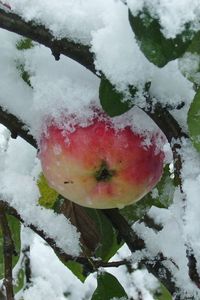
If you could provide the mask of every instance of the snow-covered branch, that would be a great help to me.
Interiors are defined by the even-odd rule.
[[[87,46],[76,43],[66,38],[60,39],[59,40],[54,37],[50,31],[43,26],[37,24],[33,22],[27,22],[17,15],[9,11],[0,8],[0,28],[10,31],[23,36],[29,38],[34,41],[51,49],[52,53],[57,60],[61,54],[65,55],[79,63],[94,73],[95,73],[95,69],[93,61],[93,54],[89,51],[89,47]]]
[[[28,131],[27,126],[20,121],[17,117],[10,113],[4,110],[0,107],[0,123],[2,124],[10,130],[12,139],[13,138],[17,138],[15,137],[19,136],[25,140],[31,145],[36,148],[37,148],[37,144],[35,140],[32,135],[30,135]]]

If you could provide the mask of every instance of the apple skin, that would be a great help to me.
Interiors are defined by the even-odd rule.
[[[131,127],[128,126],[123,129],[117,130],[112,124],[111,118],[101,118],[95,117],[92,123],[85,128],[77,124],[72,132],[62,130],[54,122],[47,127],[46,134],[43,134],[40,143],[40,151],[39,155],[41,162],[43,172],[50,186],[66,198],[82,206],[100,209],[116,208],[122,208],[139,200],[153,188],[161,178],[164,161],[164,152],[156,150],[156,135],[152,138],[151,145],[144,147],[144,137],[132,131]]]

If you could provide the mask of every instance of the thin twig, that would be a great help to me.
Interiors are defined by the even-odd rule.
[[[6,291],[7,300],[14,300],[13,282],[12,271],[12,257],[15,252],[15,249],[10,230],[5,212],[3,206],[0,206],[0,223],[2,231],[3,239],[3,245],[4,265],[4,270],[5,276],[4,283]]]

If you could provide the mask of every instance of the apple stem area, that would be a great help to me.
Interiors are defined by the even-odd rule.
[[[110,180],[116,173],[116,171],[114,170],[109,169],[109,167],[106,161],[102,161],[100,168],[95,172],[95,177],[98,183],[99,182],[106,182]]]

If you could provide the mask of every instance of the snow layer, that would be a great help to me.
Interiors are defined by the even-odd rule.
[[[129,85],[134,85],[141,89],[147,81],[151,81],[150,93],[153,98],[160,101],[164,105],[175,107],[183,101],[185,105],[182,110],[172,110],[183,128],[187,131],[187,111],[194,95],[193,85],[183,77],[179,70],[177,61],[170,62],[164,68],[159,69],[150,63],[140,51],[128,21],[128,7],[134,14],[147,5],[153,15],[159,16],[163,32],[168,37],[173,37],[184,29],[185,23],[191,21],[196,29],[200,26],[196,21],[200,14],[200,0],[175,0],[169,1],[159,0],[127,0],[127,7],[122,1],[108,0],[55,0],[49,1],[29,0],[9,0],[12,10],[27,20],[34,21],[45,26],[58,38],[66,37],[90,46],[95,56],[95,64],[98,72],[103,72],[110,81],[120,90],[126,92]],[[17,50],[16,43],[22,38],[16,35],[0,29],[0,63],[1,67],[0,76],[0,106],[19,117],[27,126],[38,141],[44,128],[44,124],[50,117],[58,121],[62,126],[62,116],[66,114],[76,115],[76,121],[85,126],[93,114],[92,106],[100,107],[98,92],[100,80],[96,76],[68,58],[61,56],[60,61],[56,62],[49,49],[42,46],[36,45],[31,49],[22,51]],[[184,293],[188,293],[192,297],[200,298],[199,292],[191,282],[188,276],[187,262],[185,254],[187,245],[192,247],[197,258],[200,262],[199,243],[200,238],[199,227],[199,171],[200,167],[199,156],[194,150],[191,145],[186,143],[182,154],[184,161],[182,174],[183,180],[183,188],[188,200],[187,207],[183,205],[182,195],[177,190],[174,196],[174,201],[169,210],[160,209],[153,207],[150,212],[150,216],[154,218],[157,223],[162,224],[163,229],[158,233],[138,223],[133,227],[146,241],[148,252],[143,253],[151,258],[161,251],[169,258],[165,263],[168,268],[173,271],[174,277]],[[1,196],[17,209],[27,224],[33,223],[46,232],[48,236],[55,238],[62,249],[76,256],[80,252],[79,235],[71,224],[64,218],[42,208],[37,205],[39,192],[35,182],[40,170],[35,151],[19,138],[14,141],[9,139],[10,135],[6,129],[1,126],[0,135],[0,186]],[[63,300],[65,278],[69,278],[68,271],[63,269],[59,263],[55,262],[55,268],[52,254],[49,249],[40,242],[34,240],[31,254],[34,273],[33,285],[24,292],[24,299],[56,299]],[[144,300],[152,299],[147,282],[156,288],[157,282],[145,272],[138,271],[129,277],[123,269],[120,279],[128,291],[136,296],[136,288],[132,282],[141,288]],[[150,122],[141,115],[137,113],[135,129],[145,132],[145,128],[149,129]],[[125,116],[115,118],[115,125],[123,128],[132,118],[132,110]],[[81,299],[79,292],[84,290],[83,285],[78,289],[73,286],[75,279],[70,277],[68,285],[74,293],[74,299]],[[28,72],[32,88],[25,83],[20,76],[19,63]],[[88,292],[88,299],[95,287],[94,276],[84,293]],[[139,95],[137,101],[138,105],[144,106],[144,98]],[[56,270],[64,277],[60,279],[55,275]],[[137,254],[134,260],[141,260],[141,255]],[[51,269],[50,275],[44,264]],[[57,284],[57,288],[51,283],[55,280]],[[172,262],[177,262],[179,269]],[[200,266],[198,261],[198,271]]]
[[[169,38],[173,38],[184,30],[186,24],[191,23],[193,28],[196,30],[199,29],[199,23],[198,21],[200,14],[199,0],[170,0],[172,1],[164,0],[143,0],[139,1],[135,0],[127,0],[127,3],[131,10],[133,14],[137,14],[140,11],[145,7],[149,10],[152,16],[159,18],[161,26],[162,26],[164,35]]]
[[[57,241],[57,246],[59,247],[71,255],[78,256],[80,252],[79,238],[79,234],[74,226],[62,215],[56,215],[53,211],[44,209],[38,205],[38,200],[40,196],[39,190],[36,183],[37,177],[41,171],[40,167],[38,166],[39,162],[36,158],[36,150],[18,137],[16,140],[9,139],[8,145],[4,140],[3,142],[2,149],[0,158],[4,161],[4,169],[1,165],[0,176],[0,198],[7,202],[18,211],[18,212],[27,225],[32,224],[40,230],[43,230],[47,236]],[[6,144],[7,149],[4,148]],[[17,154],[17,160],[16,157],[16,152]]]

